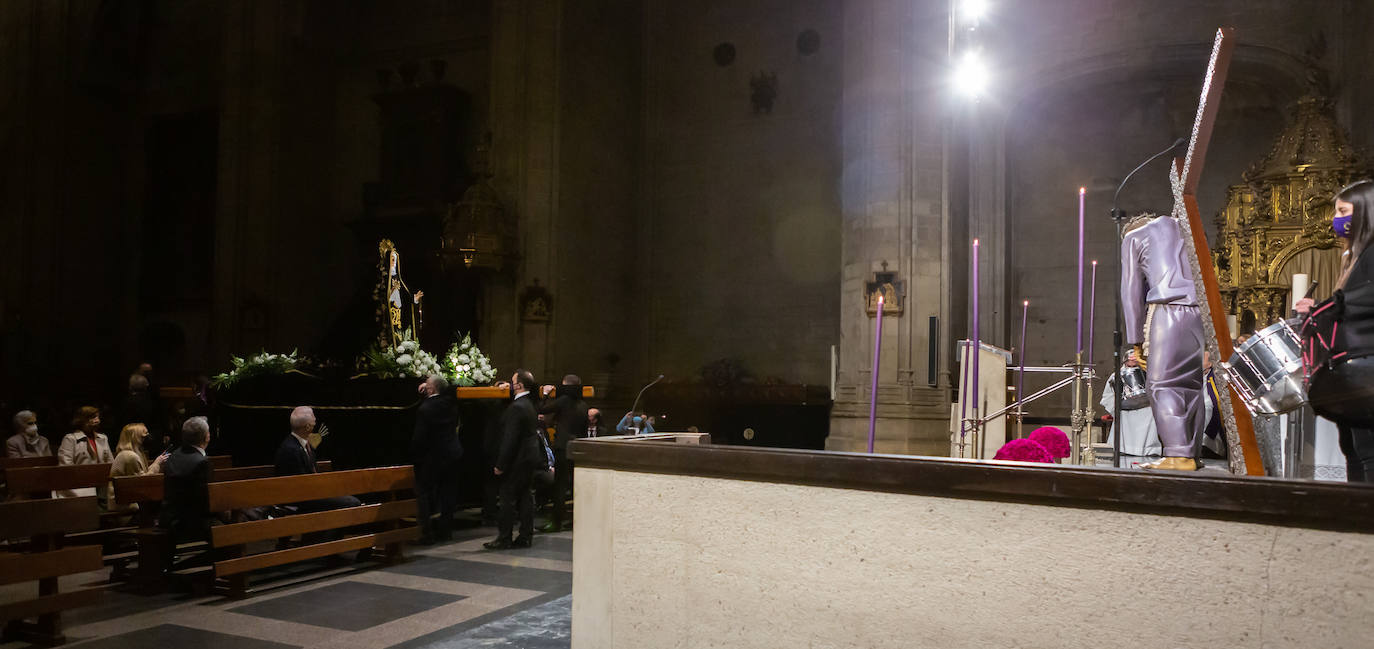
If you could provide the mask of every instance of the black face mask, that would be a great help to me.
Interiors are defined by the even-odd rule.
[[[516,390],[514,384],[510,384],[508,389],[509,397],[512,401],[514,399],[516,394]]]

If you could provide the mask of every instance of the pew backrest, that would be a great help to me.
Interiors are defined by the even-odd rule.
[[[217,455],[215,456],[208,456],[207,458],[210,463],[212,469],[227,469],[233,467],[232,456],[224,455]]]
[[[414,467],[405,466],[354,470],[214,483],[208,485],[210,511],[235,510],[362,494],[385,494],[381,503],[218,526],[211,529],[211,546],[228,549],[229,558],[215,562],[214,569],[217,577],[229,579],[231,594],[243,595],[244,574],[253,570],[378,546],[386,546],[388,558],[400,558],[400,543],[418,538],[419,527],[399,527],[402,518],[416,514],[416,501],[412,498],[401,499],[402,492],[409,492],[414,486]],[[244,556],[246,544],[258,541],[352,527],[348,537],[293,548]],[[358,533],[359,526],[371,526],[375,531]]]
[[[160,474],[151,475],[118,477],[113,479],[115,499],[118,507],[127,507],[131,505],[155,502],[160,503],[164,498],[164,477]],[[274,465],[257,465],[248,467],[212,468],[209,479],[210,482],[223,482],[274,477],[275,469]],[[332,468],[332,462],[325,460],[316,463],[317,471],[326,472]]]
[[[36,617],[40,624],[22,631],[46,644],[63,641],[59,611],[96,603],[103,597],[104,588],[88,588],[59,593],[57,577],[102,569],[102,548],[98,545],[79,545],[57,549],[55,538],[67,532],[95,529],[100,524],[95,496],[79,498],[16,501],[0,503],[0,539],[28,538],[30,551],[0,553],[0,584],[5,586],[36,581],[36,597],[22,600],[7,599],[0,607],[0,624]]]
[[[111,463],[96,464],[47,466],[15,469],[6,471],[7,489],[11,495],[32,498],[47,498],[52,491],[58,491],[105,487],[110,481]]]

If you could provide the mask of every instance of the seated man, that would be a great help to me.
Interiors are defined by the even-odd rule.
[[[290,418],[291,433],[284,439],[275,456],[275,475],[280,476],[302,475],[316,473],[316,458],[314,449],[309,441],[310,434],[315,428],[316,420],[312,409],[307,406],[299,406],[292,411]],[[307,513],[358,506],[360,502],[355,496],[342,496],[301,502],[293,504],[298,513]]]
[[[13,426],[15,434],[7,439],[6,446],[6,456],[12,458],[53,456],[53,452],[47,439],[39,434],[35,413],[27,410],[17,412],[13,419]]]
[[[159,514],[158,526],[171,531],[177,543],[208,539],[212,520],[208,508],[208,486],[211,467],[205,452],[210,438],[208,422],[205,417],[192,417],[183,424],[181,445],[162,461],[162,471],[164,475],[164,501]]]

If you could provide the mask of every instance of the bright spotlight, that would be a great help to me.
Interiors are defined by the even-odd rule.
[[[988,9],[988,4],[987,0],[961,0],[959,6],[959,12],[962,20],[967,23],[975,23],[982,19]]]
[[[989,74],[985,65],[978,53],[974,51],[967,51],[962,57],[955,68],[952,83],[959,92],[971,98],[976,98],[980,96],[986,91],[989,81]]]

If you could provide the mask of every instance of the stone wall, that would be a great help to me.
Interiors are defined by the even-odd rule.
[[[791,383],[825,384],[829,378],[829,347],[837,342],[840,287],[840,88],[845,49],[839,3],[832,0],[756,0],[748,2],[648,2],[645,19],[645,125],[644,196],[641,212],[634,323],[648,333],[635,353],[648,360],[645,372],[690,380],[705,363],[726,357],[739,358],[758,378],[775,377]],[[751,102],[751,79],[762,74],[776,75],[777,94],[770,111],[756,111]],[[798,37],[807,28],[819,34],[819,49],[810,55],[798,52]],[[728,66],[715,63],[712,50],[721,43],[732,43],[736,57]]]
[[[1374,593],[1374,536],[1191,517],[911,495],[585,468],[577,469],[579,537],[574,550],[572,645],[574,649],[819,646],[841,648],[1130,647],[1169,649],[1176,647],[1300,648],[1365,646],[1374,626],[1370,600]]]

